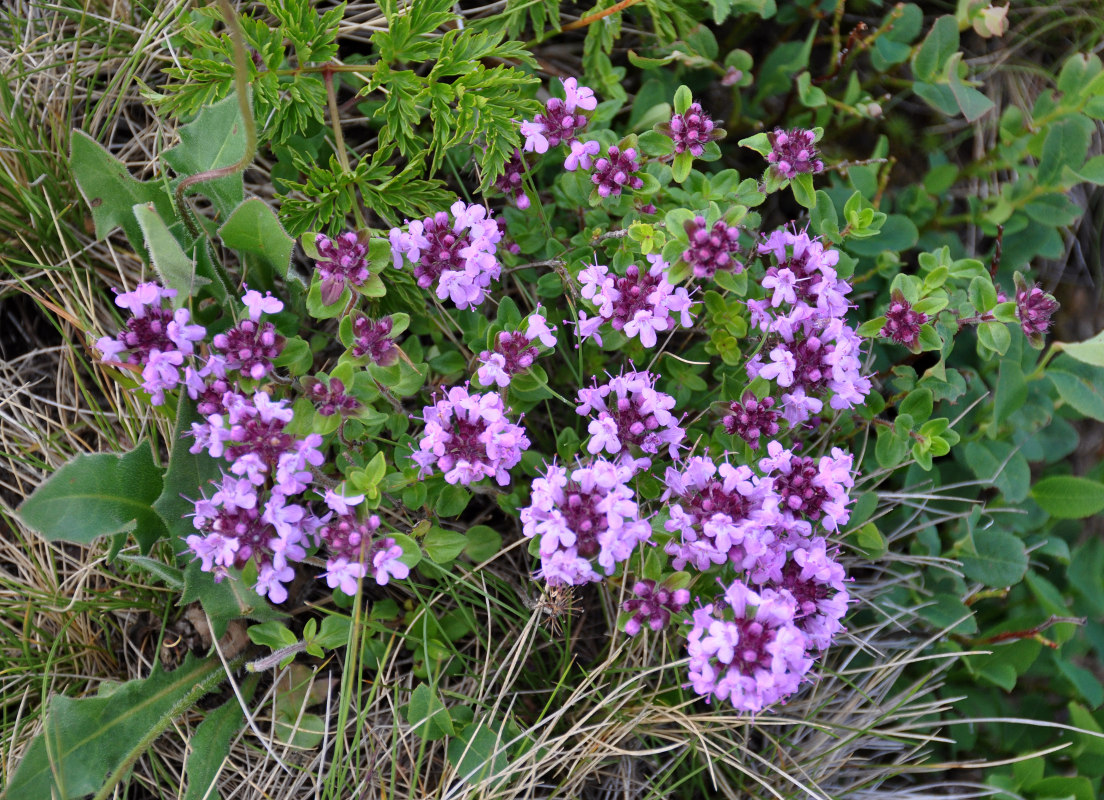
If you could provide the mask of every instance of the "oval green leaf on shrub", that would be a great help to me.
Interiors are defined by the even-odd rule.
[[[1031,489],[1031,495],[1042,508],[1053,517],[1063,519],[1078,519],[1091,516],[1104,510],[1104,484],[1084,478],[1071,476],[1053,476],[1040,481]]]

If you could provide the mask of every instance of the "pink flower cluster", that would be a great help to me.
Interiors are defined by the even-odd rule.
[[[607,266],[596,264],[586,267],[579,275],[583,297],[591,301],[597,309],[597,317],[588,317],[585,311],[579,313],[578,335],[583,340],[592,337],[601,345],[600,329],[607,321],[613,329],[637,338],[646,347],[653,347],[657,342],[657,333],[673,329],[678,324],[689,329],[693,324],[692,301],[685,288],[673,286],[665,276],[670,265],[657,254],[646,256],[651,266],[646,270],[631,264],[623,277],[612,274]]]
[[[349,596],[356,595],[358,581],[371,574],[377,584],[385,585],[393,578],[400,580],[407,578],[410,570],[401,560],[403,552],[392,537],[380,538],[376,536],[381,524],[380,518],[373,514],[361,520],[352,508],[364,501],[364,495],[346,496],[328,489],[324,499],[331,512],[318,521],[317,537],[327,548],[328,556],[324,576],[330,588],[338,588]]]
[[[525,152],[545,153],[550,147],[556,147],[562,142],[571,143],[577,139],[578,132],[586,126],[588,118],[584,111],[593,111],[597,106],[597,100],[592,90],[584,86],[579,86],[577,80],[572,77],[562,81],[566,99],[552,98],[547,101],[544,113],[537,115],[533,121],[525,121],[521,123],[520,130],[525,139],[524,148]]]
[[[509,421],[502,399],[498,394],[469,394],[467,387],[452,387],[433,405],[424,408],[425,432],[412,458],[421,468],[421,475],[428,475],[436,471],[443,473],[446,481],[451,484],[470,485],[491,476],[503,487],[510,482],[509,470],[520,462],[521,454],[530,444],[523,428]]]
[[[634,472],[633,467],[599,458],[571,471],[554,464],[548,466],[545,476],[534,480],[530,505],[520,511],[524,536],[540,539],[541,569],[538,576],[552,584],[578,585],[600,580],[602,576],[594,567],[595,560],[607,576],[613,574],[617,565],[627,559],[637,545],[648,540],[651,534],[651,525],[641,518],[633,490],[626,485]]]
[[[450,300],[459,310],[479,306],[486,296],[492,281],[499,279],[501,267],[496,257],[497,243],[503,238],[499,226],[483,206],[466,204],[459,200],[450,207],[451,217],[443,211],[423,220],[410,221],[405,232],[400,228],[392,228],[389,235],[395,268],[402,269],[405,260],[413,264],[417,283],[422,288],[436,287],[436,296],[442,300]]]
[[[489,387],[495,385],[502,387],[508,386],[513,376],[530,368],[540,353],[534,342],[539,341],[548,349],[554,348],[557,342],[555,334],[556,326],[549,326],[543,314],[538,310],[529,316],[526,325],[526,331],[505,331],[498,334],[493,351],[483,351],[479,357],[481,365],[477,371],[478,380],[483,385]]]
[[[356,287],[364,284],[370,276],[367,259],[368,245],[368,235],[359,235],[355,232],[347,231],[332,239],[320,233],[315,237],[315,245],[321,257],[315,264],[321,278],[320,294],[323,305],[331,305],[337,301],[346,286]]]
[[[677,457],[679,445],[687,435],[671,411],[675,404],[674,397],[655,390],[656,376],[646,372],[626,372],[612,378],[605,384],[579,389],[576,412],[580,415],[593,417],[588,426],[590,437],[587,446],[588,452],[596,455],[604,451],[619,458],[619,462],[639,468],[647,467],[652,462],[648,457],[634,458],[633,450],[653,456],[666,448],[671,458]]]

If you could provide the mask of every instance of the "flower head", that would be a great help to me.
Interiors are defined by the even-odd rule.
[[[1029,285],[1020,274],[1015,274],[1016,299],[1016,315],[1020,322],[1022,331],[1036,349],[1042,348],[1044,335],[1049,330],[1052,316],[1060,306],[1051,294],[1045,293],[1035,282]]]
[[[563,81],[566,99],[552,98],[547,101],[545,111],[537,116],[531,121],[522,122],[520,128],[522,134],[525,138],[524,148],[526,152],[544,153],[551,147],[556,147],[562,142],[573,143],[579,132],[587,125],[588,118],[584,111],[593,111],[598,104],[592,90],[584,86],[579,86],[576,78],[572,77]]]
[[[597,188],[598,195],[603,198],[620,195],[624,187],[633,190],[643,188],[643,180],[636,174],[641,166],[635,149],[629,147],[622,150],[616,146],[610,146],[607,151],[607,156],[596,159],[593,165],[592,182]]]
[[[815,144],[815,135],[811,130],[793,129],[786,131],[778,129],[767,135],[773,150],[766,156],[772,170],[781,178],[792,179],[803,173],[818,173],[824,170],[824,163],[819,159]]]
[[[321,298],[323,305],[331,305],[337,301],[346,286],[356,287],[365,283],[370,276],[367,258],[368,246],[367,237],[348,230],[331,239],[320,232],[315,239],[315,245],[321,257],[315,264],[321,278]]]
[[[703,111],[699,103],[693,102],[683,114],[674,114],[669,122],[657,126],[657,130],[671,138],[674,142],[676,155],[688,151],[695,157],[701,157],[705,144],[720,137],[724,131],[718,131],[709,115]]]
[[[745,265],[737,259],[739,252],[739,228],[727,225],[720,219],[711,228],[707,228],[705,218],[699,215],[684,225],[689,241],[689,246],[682,254],[681,259],[692,267],[694,276],[700,279],[712,278],[717,271],[730,271],[738,274],[743,271]]]
[[[620,457],[623,463],[635,461],[629,451],[636,449],[650,455],[657,454],[665,447],[672,458],[677,456],[679,443],[685,438],[685,432],[679,425],[679,420],[671,412],[675,404],[673,397],[655,390],[656,377],[647,372],[626,372],[609,380],[606,384],[581,389],[578,394],[577,414],[592,417],[588,429],[591,435],[587,447],[589,453],[598,454],[604,451]],[[644,463],[651,463],[645,457]]]

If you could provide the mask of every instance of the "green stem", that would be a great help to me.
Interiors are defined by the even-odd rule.
[[[209,170],[183,178],[175,191],[176,206],[193,238],[201,235],[193,217],[193,213],[185,201],[184,194],[187,189],[196,184],[231,175],[245,170],[254,159],[257,148],[257,138],[256,127],[249,101],[247,66],[247,59],[244,39],[240,23],[228,0],[218,0],[219,6],[230,32],[234,50],[234,83],[246,138],[245,149],[241,160],[236,164]]]
[[[352,172],[351,164],[349,160],[340,120],[340,116],[336,100],[336,92],[333,79],[334,69],[324,69],[322,73],[326,90],[331,127],[334,137],[335,154],[342,169],[347,174]],[[353,193],[353,213],[356,218],[358,230],[364,230],[367,226],[355,190],[351,189]]]

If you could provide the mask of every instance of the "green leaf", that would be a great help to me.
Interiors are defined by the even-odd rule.
[[[153,204],[140,204],[133,207],[132,212],[141,227],[151,263],[159,275],[164,286],[178,291],[172,302],[175,308],[180,308],[190,299],[196,297],[203,286],[211,282],[207,279],[196,274],[194,260],[186,254],[161,217]]]
[[[1052,476],[1039,481],[1031,490],[1031,496],[1050,516],[1061,519],[1079,519],[1092,516],[1104,510],[1104,484],[1085,478],[1070,476]]]
[[[873,523],[867,522],[850,536],[850,540],[863,556],[870,560],[876,560],[886,553],[887,545],[884,537]]]
[[[286,625],[278,621],[271,621],[249,626],[246,632],[249,638],[254,644],[265,646],[274,651],[296,644],[298,640],[296,636]]]
[[[1006,353],[1011,343],[1011,335],[1006,324],[994,320],[979,324],[977,330],[979,342],[987,348],[1002,356]]]
[[[439,517],[449,517],[459,515],[466,507],[471,498],[471,494],[461,486],[446,483],[442,489],[435,505],[435,510]]]
[[[1037,182],[1043,186],[1060,186],[1063,167],[1068,167],[1075,170],[1081,167],[1085,159],[1091,139],[1092,126],[1086,118],[1079,116],[1071,116],[1049,126],[1044,141],[1037,172]]]
[[[948,85],[959,109],[968,122],[974,122],[995,107],[995,103],[978,90],[963,83],[958,76],[958,65],[962,57],[962,53],[955,53],[947,63],[946,70]]]
[[[1054,346],[1080,362],[1095,366],[1104,367],[1104,331],[1083,342],[1070,343],[1056,342]]]
[[[194,514],[194,501],[200,491],[219,478],[221,471],[220,462],[210,457],[205,450],[193,455],[186,446],[174,446],[171,452],[167,469],[164,475],[162,492],[152,505],[170,533],[177,538],[178,544],[172,548],[178,555],[178,563],[187,562],[191,556],[184,549],[184,537],[196,532],[190,515]],[[174,432],[174,442],[184,442],[191,433],[191,423],[203,421],[195,407],[195,402],[183,397],[179,402]]]
[[[149,678],[127,681],[108,696],[77,699],[57,694],[50,699],[43,733],[35,738],[12,776],[5,796],[12,798],[78,798],[102,790],[110,774],[114,786],[127,772],[121,768],[134,759],[179,716],[225,679],[224,667],[218,657],[200,661],[189,655],[182,666],[167,674],[156,664]]]
[[[428,557],[437,564],[445,564],[452,561],[463,552],[468,543],[467,538],[461,533],[445,530],[438,527],[432,527],[422,543]]]
[[[280,278],[286,278],[294,246],[294,239],[289,236],[271,208],[261,198],[250,198],[237,207],[223,226],[219,229],[218,234],[226,246],[254,257]]]
[[[187,787],[184,800],[216,800],[220,796],[217,787],[218,777],[234,736],[242,729],[244,722],[244,712],[237,698],[231,698],[220,707],[208,713],[192,735],[186,763]],[[248,680],[242,688],[247,700],[253,691]]]
[[[76,129],[71,136],[70,162],[72,171],[82,195],[91,210],[97,238],[101,240],[117,227],[121,227],[133,248],[145,257],[144,236],[132,209],[137,205],[152,204],[163,217],[173,217],[173,206],[164,183],[151,181],[141,182],[131,176],[125,165],[83,132]]]
[[[933,409],[933,396],[931,390],[924,388],[919,388],[912,391],[899,406],[899,413],[909,414],[919,425],[930,419]]]
[[[958,48],[959,44],[959,33],[957,21],[953,15],[945,15],[938,18],[913,58],[912,65],[917,78],[922,81],[931,82],[937,79],[942,72],[944,67]]]
[[[1045,374],[1056,387],[1060,396],[1064,402],[1083,415],[1104,422],[1104,395],[1096,385],[1075,374],[1055,368],[1048,368]]]
[[[790,187],[796,201],[802,206],[807,209],[812,209],[816,202],[812,176],[812,173],[801,173],[790,181]]]
[[[449,761],[455,769],[459,779],[470,785],[484,785],[490,775],[506,775],[508,764],[506,749],[502,742],[507,738],[500,723],[491,720],[470,725],[463,730],[458,737],[450,741],[446,752]]]
[[[1011,586],[1021,581],[1026,573],[1028,562],[1027,555],[1021,540],[1011,533],[997,529],[978,530],[972,535],[975,553],[960,555],[966,577],[992,587],[1004,587]]]
[[[406,710],[406,719],[419,737],[431,741],[448,736],[456,736],[456,731],[448,710],[435,691],[428,685],[422,682],[413,692]]]
[[[949,594],[937,594],[931,603],[918,611],[920,616],[932,623],[935,627],[958,634],[969,635],[976,633],[978,629],[977,622],[970,608],[959,597]]]
[[[189,176],[239,163],[246,153],[246,138],[236,93],[232,93],[224,99],[201,110],[196,119],[179,129],[180,144],[163,153],[164,159],[180,177]],[[221,216],[227,217],[242,203],[244,196],[242,172],[195,184],[194,190],[210,198]]]
[[[675,182],[680,184],[684,182],[689,175],[693,164],[693,156],[688,150],[675,156],[672,163],[672,178]]]
[[[674,96],[673,103],[674,110],[676,114],[685,114],[693,102],[693,97],[690,89],[684,85],[680,85],[676,91]]]
[[[998,380],[995,387],[994,410],[994,421],[999,424],[1003,422],[1026,402],[1028,388],[1022,368],[1019,363],[1006,358],[1000,363]]]
[[[1027,497],[1030,489],[1030,468],[1023,454],[1015,451],[1011,443],[999,440],[980,440],[966,443],[961,452],[967,464],[979,480],[990,481],[1001,493],[1007,503],[1020,503]]]
[[[23,502],[18,511],[25,524],[51,541],[61,540],[89,544],[99,536],[116,534],[132,529],[143,554],[148,553],[155,542],[168,534],[164,524],[152,506],[162,491],[162,471],[153,461],[152,449],[148,441],[143,441],[133,450],[124,454],[80,454],[56,471]]]
[[[488,526],[478,525],[469,529],[466,535],[467,543],[465,550],[466,555],[475,563],[480,563],[493,557],[502,549],[502,535]]]

